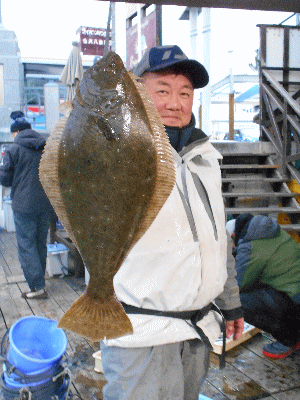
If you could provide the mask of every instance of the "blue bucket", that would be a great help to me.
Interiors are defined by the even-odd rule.
[[[25,374],[35,373],[35,374],[43,372],[52,367],[55,363],[59,362],[66,350],[67,344],[67,339],[63,330],[57,327],[57,322],[43,317],[33,316],[29,316],[20,319],[14,323],[9,332],[9,348],[7,356],[7,360],[18,369]]]

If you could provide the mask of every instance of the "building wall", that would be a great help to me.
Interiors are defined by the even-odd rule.
[[[0,132],[2,136],[1,142],[11,141],[10,127],[11,123],[10,114],[12,111],[20,109],[22,102],[22,96],[24,80],[23,66],[20,59],[20,52],[16,36],[14,32],[2,28],[0,31],[0,104]]]

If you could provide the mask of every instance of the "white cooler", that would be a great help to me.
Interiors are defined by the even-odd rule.
[[[56,244],[51,244],[47,245],[47,258],[46,269],[50,277],[54,276],[55,275],[67,275],[68,273],[68,249],[64,244],[58,243],[54,243]]]

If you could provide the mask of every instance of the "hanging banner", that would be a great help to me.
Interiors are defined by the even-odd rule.
[[[99,28],[85,27],[81,26],[81,27],[77,29],[76,33],[80,33],[80,40],[81,50],[84,56],[85,55],[103,56],[104,52],[105,43],[106,37],[106,28]],[[109,50],[111,50],[111,36],[110,34],[109,43]]]

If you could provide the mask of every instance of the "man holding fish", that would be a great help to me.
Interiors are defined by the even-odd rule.
[[[224,208],[221,192],[221,177],[218,159],[223,158],[210,143],[208,137],[200,130],[195,128],[195,120],[192,111],[194,89],[205,87],[209,80],[207,72],[199,62],[188,59],[178,46],[162,46],[149,49],[132,72],[141,78],[149,93],[164,125],[171,144],[175,166],[176,184],[157,216],[146,232],[131,250],[114,278],[114,290],[130,319],[134,333],[101,342],[102,363],[107,382],[103,390],[104,400],[172,400],[197,400],[208,369],[211,344],[219,337],[222,318],[215,304],[220,308],[225,319],[226,336],[240,339],[244,323],[234,271],[227,266],[225,219]]]

